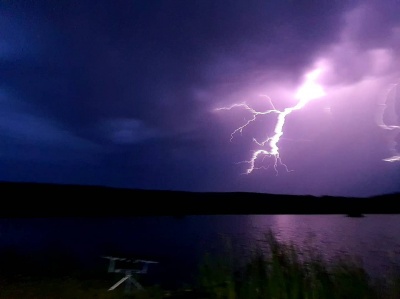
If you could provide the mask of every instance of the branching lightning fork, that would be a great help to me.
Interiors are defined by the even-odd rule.
[[[252,123],[256,121],[260,116],[270,114],[276,114],[277,116],[272,136],[260,141],[253,137],[253,142],[260,147],[267,147],[267,149],[262,148],[254,151],[250,159],[250,160],[239,162],[240,163],[247,163],[250,165],[245,174],[249,174],[256,169],[267,168],[265,167],[256,167],[256,161],[260,158],[270,157],[274,159],[273,167],[277,175],[278,173],[278,166],[280,165],[284,167],[286,171],[290,171],[286,165],[282,161],[280,155],[280,150],[278,144],[284,132],[284,127],[287,116],[293,112],[301,109],[309,102],[314,99],[319,98],[325,95],[325,92],[323,88],[315,82],[321,71],[322,70],[318,68],[306,75],[306,79],[295,95],[295,98],[299,100],[295,106],[286,108],[282,110],[276,109],[272,102],[271,98],[265,95],[261,95],[268,99],[272,107],[272,109],[264,111],[257,111],[245,103],[237,103],[227,107],[216,108],[217,111],[224,110],[230,110],[236,108],[242,108],[249,112],[252,117],[231,133],[231,142],[235,134],[240,133],[242,134],[244,129]]]

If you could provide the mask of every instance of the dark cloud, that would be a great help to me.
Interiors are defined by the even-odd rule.
[[[88,159],[89,154],[95,154],[103,151],[98,145],[90,141],[77,136],[56,119],[51,119],[47,117],[43,117],[38,109],[34,105],[26,103],[17,99],[10,94],[4,91],[0,93],[0,137],[2,141],[2,148],[0,151],[0,155],[9,158],[27,160],[67,160],[79,158],[83,154],[85,155],[79,160]]]
[[[140,121],[136,119],[114,119],[108,121],[103,124],[104,131],[109,139],[118,144],[132,144],[141,142],[146,140],[146,139],[158,137],[159,134],[154,129],[148,128]]]
[[[399,1],[313,1],[309,0],[283,1],[217,1],[213,0],[129,1],[47,1],[38,1],[3,1],[0,5],[0,91],[2,95],[0,129],[1,137],[8,145],[2,149],[4,159],[40,159],[23,153],[11,155],[14,149],[35,148],[41,153],[52,152],[54,160],[71,161],[92,152],[92,161],[99,170],[80,174],[83,181],[107,184],[152,188],[229,191],[240,186],[240,190],[285,193],[319,192],[312,186],[313,174],[309,178],[285,177],[268,184],[261,178],[240,178],[233,172],[242,170],[235,162],[243,160],[252,148],[249,135],[229,142],[230,133],[248,116],[239,113],[231,115],[212,112],[218,106],[246,100],[265,109],[265,104],[258,94],[269,94],[279,109],[293,104],[292,94],[316,62],[321,60],[328,70],[322,79],[328,98],[292,117],[282,144],[288,147],[285,157],[298,157],[294,164],[303,172],[312,173],[313,162],[301,157],[300,150],[307,152],[315,140],[321,143],[321,154],[330,155],[349,143],[353,134],[360,136],[374,126],[373,117],[377,97],[383,88],[398,75],[400,40]],[[324,191],[333,192],[334,178],[343,168],[325,175]],[[341,154],[332,161],[358,161],[353,169],[369,158],[351,159],[357,154]],[[364,148],[375,147],[380,137],[378,129]],[[65,182],[71,178],[73,171],[66,166]],[[64,151],[55,152],[53,147],[62,147]],[[334,136],[336,144],[325,136]],[[382,153],[375,150],[374,159]],[[347,109],[351,100],[352,110]]]
[[[8,76],[9,84],[20,91],[26,92],[49,111],[73,127],[87,124],[105,116],[138,118],[172,130],[177,130],[179,126],[174,119],[178,114],[184,126],[190,125],[195,112],[204,109],[193,98],[193,89],[221,80],[229,80],[241,73],[243,77],[256,70],[286,69],[286,73],[296,74],[309,63],[316,51],[327,43],[332,43],[338,36],[342,5],[337,1],[315,5],[310,1],[252,1],[248,2],[234,1],[228,5],[219,1],[197,1],[193,2],[175,1],[132,1],[123,5],[116,5],[109,1],[60,1],[56,4],[40,1],[15,7],[27,14],[35,15],[37,30],[36,35],[43,35],[44,46],[41,54],[30,67],[14,65]],[[216,77],[206,71],[210,64],[226,71]],[[223,61],[220,67],[219,59],[233,59],[237,61],[238,68],[232,69]],[[21,79],[22,67],[24,75]]]

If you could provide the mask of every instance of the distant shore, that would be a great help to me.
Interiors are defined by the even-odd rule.
[[[0,189],[6,202],[0,210],[0,217],[63,217],[67,216],[96,217],[166,216],[182,217],[192,215],[214,215],[229,214],[233,215],[254,214],[341,214],[351,216],[364,216],[368,214],[400,214],[400,206],[395,202],[400,199],[400,194],[387,194],[366,198],[357,198],[324,196],[318,197],[306,195],[302,196],[237,192],[196,192],[125,189],[97,186],[70,185],[0,182]]]

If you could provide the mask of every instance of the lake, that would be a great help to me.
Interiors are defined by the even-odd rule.
[[[304,249],[310,246],[317,249],[328,259],[347,253],[361,257],[367,270],[373,275],[380,275],[393,263],[400,264],[400,215],[367,215],[363,218],[352,218],[341,215],[231,215],[203,216],[199,215],[180,218],[168,217],[98,218],[20,219],[0,219],[0,248],[11,246],[27,251],[39,251],[45,248],[64,248],[89,264],[104,265],[104,271],[107,271],[107,261],[100,256],[111,250],[130,253],[142,253],[148,256],[160,257],[160,263],[149,269],[149,276],[153,270],[160,276],[190,281],[197,269],[198,262],[206,251],[222,251],[221,240],[225,236],[229,237],[242,248],[254,245],[270,229],[276,233],[279,240],[286,242],[292,242]]]

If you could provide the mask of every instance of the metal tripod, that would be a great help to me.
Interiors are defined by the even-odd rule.
[[[133,276],[133,274],[146,274],[148,270],[148,265],[157,263],[159,263],[155,261],[141,260],[133,260],[125,258],[106,256],[102,257],[110,260],[108,271],[110,273],[123,273],[124,277],[107,290],[111,291],[115,289],[125,281],[125,293],[131,293],[133,284],[138,290],[143,290],[142,286]],[[142,269],[115,269],[115,261],[121,261],[128,262],[136,264],[142,264]]]

